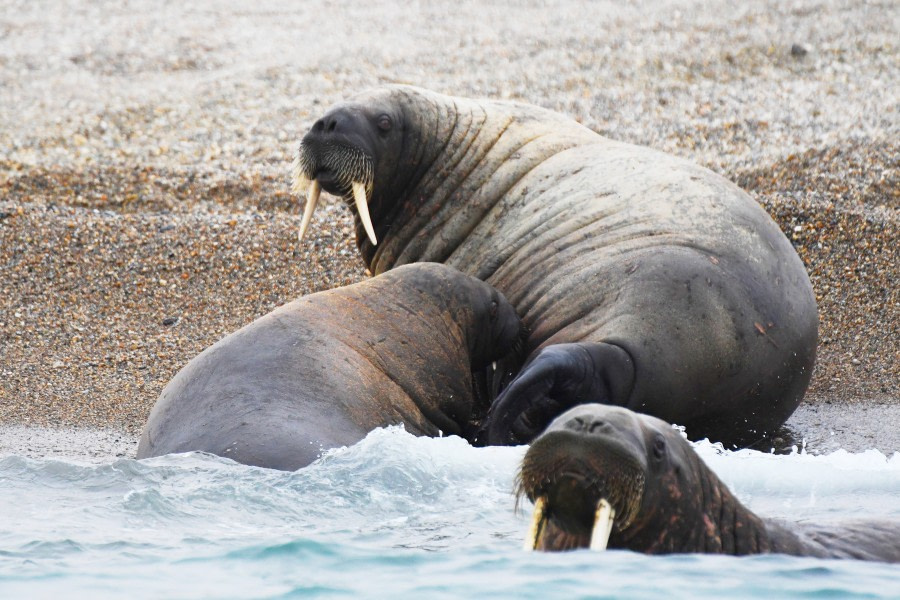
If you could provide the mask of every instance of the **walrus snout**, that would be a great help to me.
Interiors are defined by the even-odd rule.
[[[570,419],[564,424],[564,428],[571,431],[585,435],[595,435],[607,433],[612,429],[612,425],[601,417],[583,417],[577,416]]]
[[[605,549],[612,532],[625,530],[633,522],[642,501],[646,463],[639,440],[640,432],[626,410],[604,405],[580,405],[558,417],[534,443],[524,457],[517,481],[518,498],[527,497],[535,503],[532,526],[525,545],[530,549],[561,550],[580,548]]]
[[[325,132],[330,134],[335,132],[338,128],[338,124],[346,121],[347,120],[344,115],[338,114],[328,115],[316,121],[311,129],[311,133],[320,133]],[[341,129],[346,128],[342,125]]]
[[[372,151],[371,145],[366,136],[360,135],[362,117],[349,110],[336,110],[328,113],[323,117],[317,120],[301,140],[301,148],[305,149],[310,158],[317,161],[319,167],[323,166],[321,161],[331,154],[336,158],[343,154],[359,153],[371,155]]]
[[[317,121],[301,141],[293,166],[292,191],[297,194],[308,193],[298,238],[302,241],[317,205],[322,189],[332,194],[353,199],[358,214],[368,237],[373,245],[378,244],[369,210],[369,204],[374,183],[374,161],[369,140],[355,132],[363,118],[343,110],[329,113]]]
[[[625,408],[596,403],[579,405],[562,414],[550,423],[544,433],[555,431],[567,431],[588,437],[605,438],[612,438],[623,440],[637,448],[643,444],[638,423],[633,412]]]

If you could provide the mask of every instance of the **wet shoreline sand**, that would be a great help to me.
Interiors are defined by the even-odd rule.
[[[664,150],[707,166],[746,188],[777,221],[807,265],[820,306],[819,357],[804,409],[792,420],[801,434],[830,448],[829,430],[849,431],[886,452],[900,449],[900,434],[890,431],[900,405],[900,216],[900,90],[900,62],[885,2],[761,3],[735,10],[729,2],[654,1],[620,6],[586,2],[522,3],[514,10],[476,3],[399,8],[389,3],[288,6],[278,3],[203,2],[181,5],[93,3],[23,5],[0,16],[0,393],[0,434],[9,444],[15,431],[98,431],[135,437],[162,387],[189,358],[228,333],[297,296],[361,280],[365,274],[355,250],[350,213],[333,201],[317,213],[304,244],[295,239],[300,217],[288,183],[289,163],[298,139],[324,107],[367,86],[388,82],[412,83],[452,94],[521,100],[563,112],[607,136]],[[324,10],[332,21],[326,36],[311,36],[309,24]]]

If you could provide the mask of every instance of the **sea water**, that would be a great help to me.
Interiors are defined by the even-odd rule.
[[[307,597],[438,598],[672,598],[900,598],[900,566],[849,560],[828,560],[770,555],[738,558],[700,555],[647,556],[627,551],[535,553],[522,550],[530,505],[514,511],[513,478],[525,448],[472,448],[459,438],[417,438],[398,428],[378,429],[357,445],[328,452],[312,466],[290,473],[243,466],[221,458],[193,453],[141,461],[122,459],[97,462],[7,456],[0,458],[0,598],[298,598]],[[752,451],[729,452],[703,441],[694,448],[744,502],[760,514],[791,519],[900,518],[900,453],[887,456],[875,450],[853,454],[841,450],[821,457],[802,453],[780,456]]]

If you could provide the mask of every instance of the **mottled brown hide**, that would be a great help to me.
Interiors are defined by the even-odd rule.
[[[601,499],[607,500],[616,511],[608,546],[651,554],[702,553],[741,555],[769,553],[900,562],[900,523],[874,520],[828,524],[790,523],[764,519],[746,508],[702,461],[679,431],[658,419],[622,408],[586,403],[561,414],[533,444],[523,459],[519,477],[519,494],[535,502],[541,497],[546,518],[534,543],[536,549],[556,551],[587,547],[591,536],[593,521],[572,518],[573,507],[596,506]]]
[[[205,451],[250,464],[292,470],[311,462],[323,449],[355,443],[376,427],[400,423],[416,435],[468,434],[473,420],[486,411],[473,391],[473,374],[509,352],[520,336],[520,321],[502,295],[485,283],[439,264],[418,264],[361,283],[308,296],[285,305],[216,343],[187,364],[163,391],[145,427],[138,450],[139,458],[175,452]]]

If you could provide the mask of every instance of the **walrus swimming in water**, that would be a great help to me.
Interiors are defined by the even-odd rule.
[[[502,295],[485,283],[440,264],[416,264],[349,286],[313,294],[285,305],[229,335],[195,357],[167,385],[152,410],[137,449],[138,459],[176,452],[205,451],[247,464],[293,471],[313,461],[323,449],[353,444],[377,427],[400,423],[414,435],[456,434],[471,439],[488,407],[487,393],[479,390],[474,374],[511,351],[520,341],[520,321]]]
[[[654,150],[609,140],[562,116],[534,106],[451,97],[408,86],[391,86],[365,92],[328,110],[302,139],[294,168],[294,190],[309,190],[300,233],[307,230],[321,190],[344,197],[356,214],[358,247],[367,266],[377,274],[410,262],[440,261],[492,284],[510,300],[530,332],[522,357],[507,362],[493,388],[506,387],[494,404],[483,440],[497,445],[530,441],[554,416],[571,406],[589,400],[632,408],[686,426],[689,436],[739,444],[755,441],[779,427],[801,402],[814,364],[818,322],[814,294],[802,262],[777,225],[753,199],[726,179],[708,170]]]
[[[900,562],[900,522],[856,520],[834,525],[783,522],[759,517],[745,507],[698,456],[680,432],[664,421],[621,408],[587,403],[562,414],[534,442],[523,459],[517,485],[519,494],[535,502],[534,517],[525,547],[546,550],[562,550],[578,548],[618,548],[653,554],[680,553],[715,553],[740,555],[769,553]]]

